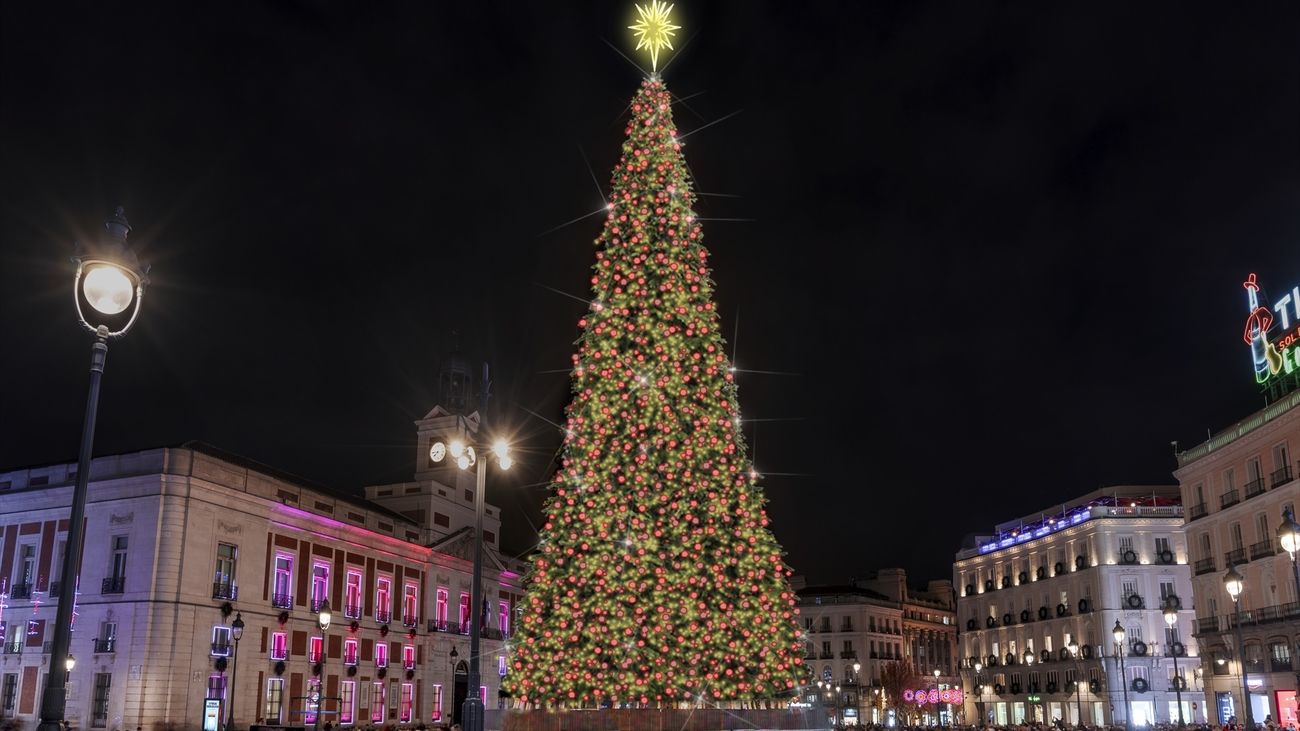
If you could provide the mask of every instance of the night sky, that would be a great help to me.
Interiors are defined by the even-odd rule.
[[[1278,294],[1300,283],[1300,4],[1285,3],[678,2],[685,47],[665,73],[683,134],[741,109],[739,114],[688,137],[684,152],[703,192],[700,216],[754,220],[705,222],[720,308],[738,368],[786,373],[740,375],[742,414],[758,456],[774,524],[796,573],[839,582],[872,567],[905,565],[918,581],[946,576],[964,535],[1107,484],[1171,483],[1171,439],[1189,447],[1261,406],[1242,336],[1247,272]],[[85,398],[89,337],[78,330],[71,300],[71,245],[122,204],[153,275],[138,327],[110,349],[95,452],[103,454],[199,439],[338,489],[410,478],[415,420],[433,405],[436,367],[457,332],[464,352],[494,364],[494,424],[528,450],[516,474],[489,485],[489,500],[505,507],[507,548],[528,549],[560,433],[540,418],[561,419],[578,319],[586,296],[600,216],[544,233],[602,205],[583,153],[604,190],[620,150],[621,114],[642,76],[608,44],[628,53],[629,3],[271,3],[244,5],[7,3],[0,7],[0,385],[0,469],[75,459]]]

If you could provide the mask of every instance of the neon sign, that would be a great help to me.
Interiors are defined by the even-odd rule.
[[[1255,273],[1250,273],[1243,285],[1247,292],[1248,302],[1248,313],[1242,337],[1245,343],[1250,346],[1256,381],[1261,385],[1280,375],[1293,373],[1300,368],[1300,351],[1296,347],[1300,340],[1300,286],[1296,287],[1275,302],[1272,310],[1260,303],[1261,290]]]
[[[903,701],[907,703],[914,703],[920,706],[942,703],[953,704],[959,704],[963,702],[963,691],[959,689],[950,689],[940,690],[936,689],[920,690],[904,689],[903,694]]]

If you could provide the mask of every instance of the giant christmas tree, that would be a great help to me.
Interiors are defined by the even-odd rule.
[[[693,209],[694,199],[673,121],[670,93],[658,77],[646,78],[631,104],[621,158],[614,170],[608,217],[598,240],[590,311],[579,322],[582,332],[574,362],[562,462],[554,480],[505,685],[516,699],[537,707],[591,707],[610,704],[678,705],[769,698],[791,691],[803,672],[794,597],[779,546],[771,533],[756,475],[746,455],[732,370],[726,356],[701,229]]]

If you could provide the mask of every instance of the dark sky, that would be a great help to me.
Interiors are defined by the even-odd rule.
[[[838,581],[872,566],[905,565],[920,579],[946,576],[963,535],[1107,484],[1170,482],[1172,439],[1190,445],[1261,406],[1241,337],[1246,305],[1240,283],[1250,270],[1277,293],[1300,282],[1300,4],[1155,2],[929,3],[677,2],[689,44],[666,73],[683,133],[741,109],[742,113],[688,138],[685,153],[702,191],[701,216],[756,220],[705,222],[720,307],[741,368],[797,375],[741,375],[741,409],[757,431],[757,463],[765,479],[775,530],[797,572]],[[490,486],[490,500],[508,507],[506,545],[526,549],[545,489],[520,485],[543,480],[559,434],[524,409],[558,420],[568,395],[566,368],[583,306],[541,285],[585,297],[599,217],[540,234],[602,205],[580,147],[605,188],[622,139],[619,118],[641,75],[605,43],[626,50],[629,2],[590,3],[272,3],[245,5],[4,3],[0,13],[0,323],[0,467],[73,459],[80,431],[89,340],[75,327],[70,246],[120,203],[136,227],[133,237],[155,268],[138,328],[110,348],[96,449],[101,453],[200,439],[332,486],[351,488],[410,476],[414,420],[432,405],[436,363],[458,329],[464,349],[495,364],[497,421],[529,449],[518,475]]]

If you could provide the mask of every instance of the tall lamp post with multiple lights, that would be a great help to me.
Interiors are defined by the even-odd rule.
[[[84,540],[83,526],[101,378],[104,370],[108,340],[123,337],[136,320],[147,281],[147,270],[126,243],[131,228],[120,206],[104,223],[104,232],[99,240],[85,245],[79,244],[75,258],[74,301],[80,325],[93,336],[89,391],[83,424],[75,486],[73,493],[64,565],[60,577],[64,593],[56,612],[51,657],[69,657],[73,603],[76,590],[78,566]],[[64,722],[68,668],[52,662],[41,704],[39,731],[59,731]]]
[[[226,731],[234,731],[235,724],[234,720],[235,708],[237,669],[237,659],[239,643],[246,625],[242,619],[242,613],[238,613],[231,627],[231,635],[234,641],[234,647],[231,665],[231,684],[229,710]]]
[[[1300,552],[1300,525],[1295,521],[1293,512],[1289,510],[1284,510],[1277,532],[1278,541],[1282,548],[1287,551],[1291,561],[1298,600],[1300,600],[1300,566],[1297,562],[1297,552]],[[1300,668],[1297,668],[1297,687],[1300,687]]]
[[[484,705],[479,693],[480,682],[480,648],[481,620],[483,612],[482,583],[483,525],[487,455],[479,455],[474,448],[458,438],[448,445],[438,442],[431,446],[430,459],[437,464],[450,456],[458,468],[464,471],[476,466],[475,515],[475,539],[471,609],[470,644],[467,694],[462,706],[462,722],[464,731],[483,731]],[[502,470],[508,470],[513,464],[508,443],[498,439],[493,445],[490,453],[496,457],[498,465]]]
[[[1245,651],[1241,629],[1241,623],[1240,596],[1244,590],[1244,579],[1234,566],[1230,566],[1223,578],[1224,587],[1234,604],[1234,621],[1235,639],[1237,647],[1237,657],[1241,674],[1243,697],[1243,711],[1246,731],[1252,731],[1254,727],[1246,673]]]
[[[328,599],[322,603],[318,612],[317,622],[321,633],[321,650],[317,660],[318,677],[319,679],[316,694],[316,703],[314,725],[315,730],[320,731],[325,697],[324,694],[326,686],[325,665],[327,654],[327,640],[326,633],[331,623],[332,614]]]
[[[1077,713],[1076,726],[1083,728],[1083,718],[1081,700],[1082,678],[1082,670],[1079,664],[1079,652],[1080,648],[1076,640],[1072,639],[1067,647],[1074,660],[1075,667],[1076,705],[1076,711]]]
[[[975,703],[977,715],[979,716],[979,721],[978,726],[983,727],[985,722],[985,718],[982,704],[983,688],[982,679],[980,674],[983,667],[982,663],[976,661],[973,666],[975,673],[975,683],[976,699]]]
[[[1186,726],[1181,698],[1181,692],[1184,682],[1178,670],[1178,634],[1177,630],[1178,612],[1171,600],[1166,605],[1163,614],[1166,624],[1174,631],[1171,637],[1170,653],[1173,657],[1174,681],[1178,711],[1178,722],[1180,727]]]
[[[1027,649],[1023,654],[1023,661],[1026,666],[1032,666],[1036,660],[1036,657],[1032,649]],[[1044,712],[1044,717],[1046,717],[1046,713]]]
[[[1112,634],[1115,642],[1115,652],[1118,663],[1119,673],[1119,679],[1122,690],[1125,730],[1130,731],[1128,689],[1124,659],[1124,654],[1126,634],[1125,630],[1117,618]]]

